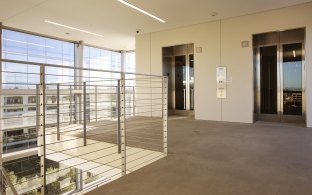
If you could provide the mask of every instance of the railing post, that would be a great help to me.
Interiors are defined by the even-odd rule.
[[[163,152],[166,156],[168,152],[167,134],[168,126],[168,91],[168,77],[163,77],[162,82],[162,109],[163,127]]]
[[[117,138],[118,152],[120,155],[121,151],[121,123],[120,125],[121,119],[120,98],[121,98],[120,96],[120,92],[121,80],[118,80],[117,85],[117,100],[116,104],[117,103],[116,107],[117,115]]]
[[[31,138],[29,131],[27,134],[27,147],[28,145],[27,149],[31,148],[30,147],[30,138],[31,140],[30,136]]]
[[[97,123],[98,119],[98,106],[97,103],[98,105],[97,91],[97,86],[95,86],[95,118]]]
[[[57,84],[57,139],[59,142],[60,138],[60,87],[58,82]]]
[[[0,92],[1,90],[0,97],[0,107],[1,105],[0,114],[0,119],[1,117],[0,124],[0,166],[2,166],[3,162],[3,157],[2,159],[3,153],[3,137],[4,139],[3,132],[3,100],[4,96],[2,96],[2,82],[3,82],[2,78],[3,74],[2,69],[3,62],[1,60],[0,63]],[[2,24],[0,21],[0,59],[2,59]]]
[[[8,144],[8,137],[4,134],[6,133],[2,133],[4,138],[2,139],[4,139],[3,144],[5,144],[5,151],[4,151],[2,150],[3,155],[5,153],[3,152],[7,153],[8,151],[8,147],[7,142]],[[3,163],[3,162],[2,161],[2,163]]]
[[[6,193],[6,184],[5,181],[6,183],[4,175],[1,173],[0,174],[0,194],[1,194],[5,195]]]
[[[79,86],[79,94],[77,94],[77,100],[78,104],[77,111],[76,110],[78,117],[77,115],[78,121],[78,123],[81,124],[83,123],[82,114],[83,110],[82,106],[83,102],[83,97],[82,99],[83,94],[82,93],[84,92],[80,93],[81,89],[81,86]]]
[[[135,116],[135,88],[133,85],[133,91],[132,89],[133,94],[132,101],[132,107],[133,111],[132,109],[133,113],[133,116]]]
[[[37,137],[39,137],[40,127],[40,84],[36,84],[36,129]],[[37,142],[38,144],[38,141]]]
[[[125,74],[123,73],[121,73],[120,86],[120,99],[119,103],[120,107],[120,129],[121,149],[122,163],[121,161],[122,167],[122,174],[123,176],[126,175],[126,118],[125,99],[125,92],[126,94],[125,85]]]
[[[41,170],[40,168],[41,182],[41,194],[44,195],[46,194],[46,167],[45,158],[46,154],[45,131],[45,97],[46,99],[45,92],[46,88],[45,83],[45,68],[42,64],[40,67],[40,76],[39,95],[40,104],[39,115],[39,123],[40,121],[39,136],[38,145],[40,149],[39,151]]]
[[[3,122],[3,118],[2,109],[3,111],[2,100],[3,96],[1,94],[0,96],[0,100],[1,98],[0,103],[1,108],[0,115],[0,119],[1,117],[0,122],[0,166],[2,166],[3,162],[3,154],[4,150],[3,152],[4,141],[5,135],[4,137]],[[2,74],[1,71],[0,74]],[[1,89],[1,88],[0,86],[0,91]],[[0,84],[1,85],[1,82]],[[6,145],[7,147],[7,144]]]
[[[5,170],[1,165],[0,167],[0,187],[1,193],[0,193],[1,195],[5,195],[7,194],[7,188],[10,188],[11,189],[11,193],[8,193],[9,194],[18,195],[18,194],[8,175]]]
[[[87,96],[86,92],[87,94],[86,89],[86,82],[83,82],[83,131],[84,137],[83,135],[84,146],[88,145],[87,144],[87,123],[86,125],[87,121],[87,100],[86,96]]]
[[[70,124],[72,124],[73,109],[72,100],[73,100],[72,93],[72,85],[70,85],[70,96],[69,94],[70,98],[69,96],[70,106],[70,115],[69,113],[70,117]]]
[[[118,111],[119,101],[118,97],[119,99],[118,94],[121,93],[117,91],[120,90],[120,85],[119,87],[120,83],[120,80],[117,80],[117,86],[115,86],[116,98],[116,102],[115,100],[116,105],[115,110],[113,109],[111,109],[111,120],[115,117],[117,117],[117,121],[118,119]],[[110,105],[111,103],[111,107],[113,106],[113,102],[111,100]]]
[[[75,168],[76,176],[76,190],[79,191],[83,190],[83,180],[84,182],[83,177],[83,171],[81,169]]]

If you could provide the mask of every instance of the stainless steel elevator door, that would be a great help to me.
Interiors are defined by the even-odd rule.
[[[305,101],[304,78],[304,57],[303,30],[299,29],[298,31],[294,30],[264,34],[254,35],[254,44],[260,44],[258,45],[254,45],[255,69],[255,112],[257,120],[288,122],[305,122]]]
[[[182,56],[176,56],[175,59],[175,100],[176,106],[175,104],[177,110],[185,110],[186,108],[186,56],[184,55]]]
[[[189,80],[190,96],[190,110],[194,110],[194,55],[192,54],[190,55],[189,56]]]
[[[283,72],[282,76],[283,80],[282,84],[283,92],[283,115],[293,115],[302,116],[302,103],[303,101],[302,96],[303,92],[302,81],[302,43],[294,43],[292,44],[286,44],[282,46],[283,55],[282,56],[282,66]]]
[[[278,109],[277,88],[278,88],[277,83],[277,46],[269,46],[265,47],[261,47],[260,50],[260,95],[261,93],[260,100],[260,110],[261,114],[277,114]]]

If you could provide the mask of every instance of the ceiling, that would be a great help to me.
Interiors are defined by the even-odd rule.
[[[116,0],[0,0],[0,21],[6,26],[56,37],[77,41],[82,40],[86,43],[116,50],[131,50],[135,49],[135,38],[136,32],[139,28],[141,33],[146,33],[195,24],[258,12],[309,2],[312,0],[232,0],[234,1],[224,0],[128,0],[128,2],[141,8],[165,20],[167,23],[161,23],[120,3]],[[44,20],[48,20],[103,35],[99,37],[45,23]],[[214,12],[219,13],[215,16],[210,15]]]

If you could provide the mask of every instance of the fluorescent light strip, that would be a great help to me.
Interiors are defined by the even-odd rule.
[[[293,57],[296,58],[296,52],[297,51],[293,50]]]
[[[151,17],[163,23],[167,22],[158,17],[139,8],[123,0],[116,0],[119,1],[121,3],[122,3],[138,11]]]
[[[51,24],[59,26],[70,29],[78,31],[89,34],[101,37],[104,36],[99,34],[94,33],[84,30],[69,26],[54,22],[47,20],[45,20],[45,22]]]

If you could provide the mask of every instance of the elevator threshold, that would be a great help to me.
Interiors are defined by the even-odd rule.
[[[183,116],[194,117],[194,111],[192,110],[168,110],[168,114],[171,116],[174,115],[179,116]]]
[[[285,115],[280,116],[282,115],[271,114],[259,115],[255,114],[254,117],[256,122],[257,121],[271,122],[282,123],[298,123],[305,124],[305,118],[303,116]]]
[[[285,116],[285,115],[281,117],[280,115],[273,115],[275,114],[267,115],[258,115],[256,114],[254,115],[255,123],[261,122],[259,123],[268,123],[285,124],[296,124],[300,126],[306,126],[306,123],[303,117],[301,116]]]
[[[258,120],[260,121],[254,121],[256,122],[253,124],[257,125],[265,125],[280,126],[286,126],[284,127],[289,126],[304,127],[306,127],[306,124],[303,122],[284,122],[268,121],[264,121]]]

